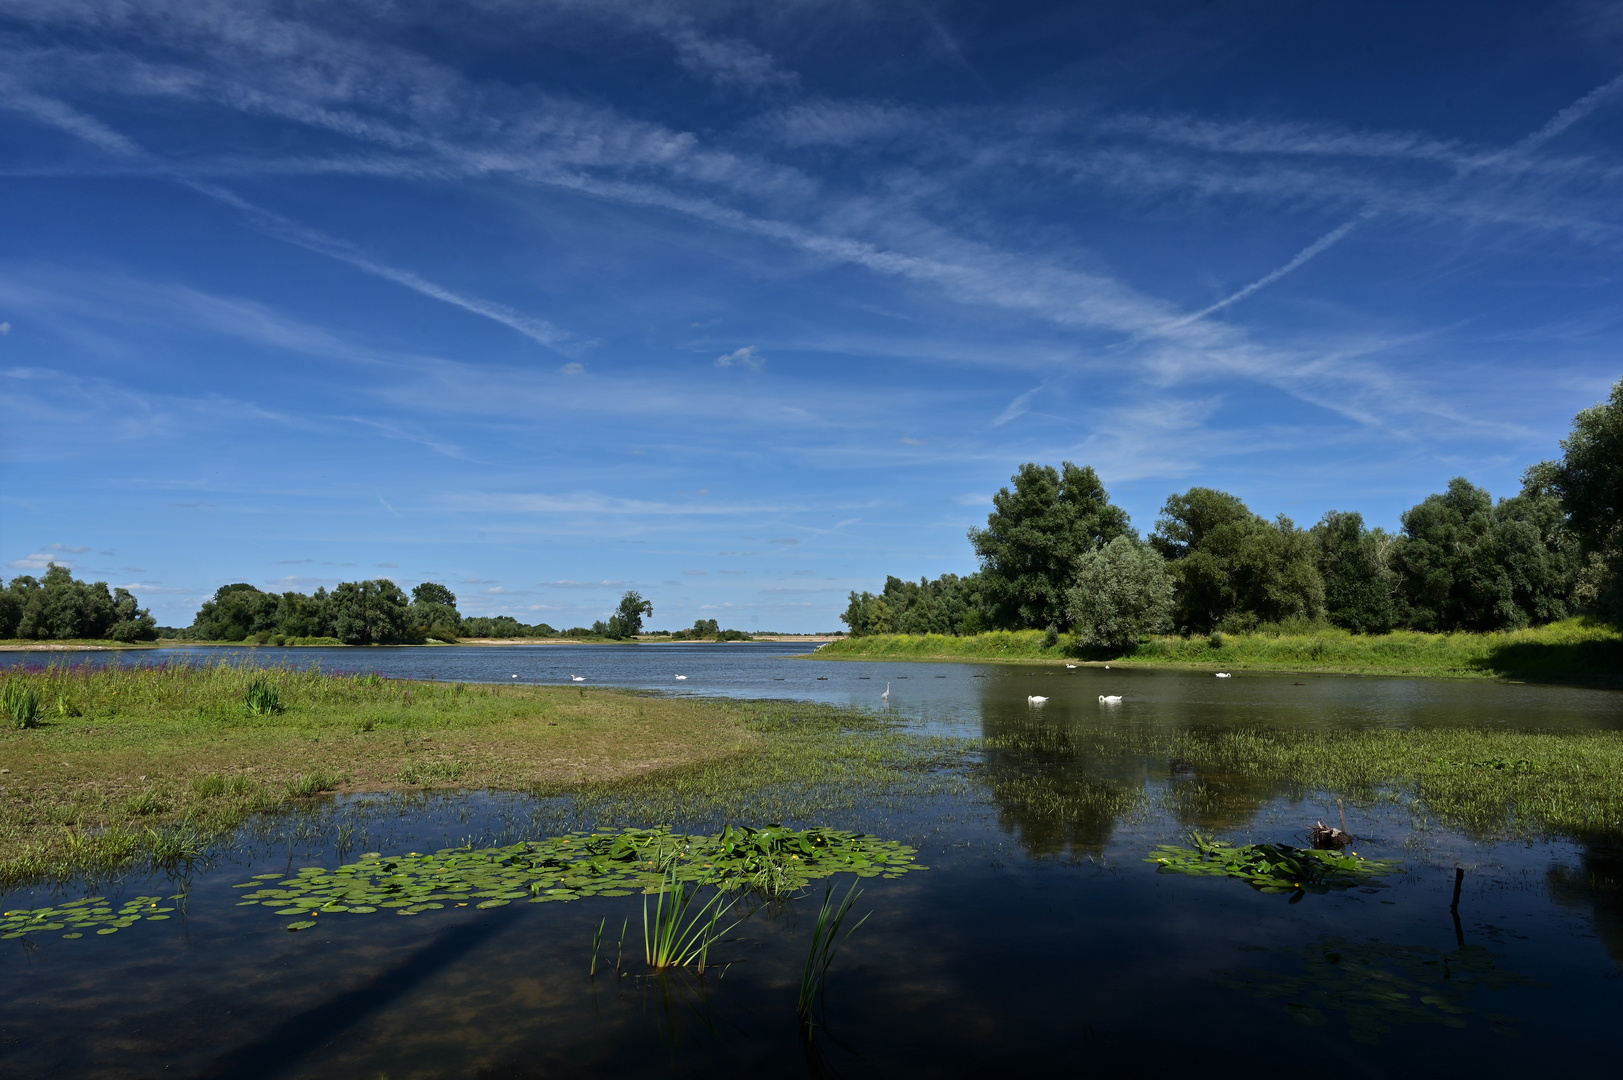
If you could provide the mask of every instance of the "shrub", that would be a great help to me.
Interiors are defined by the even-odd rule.
[[[256,679],[249,687],[245,696],[245,701],[248,711],[254,715],[266,715],[283,711],[279,688],[274,684],[264,679]]]
[[[20,679],[11,679],[6,682],[4,689],[0,694],[0,709],[9,723],[16,728],[25,729],[37,727],[40,721],[40,697],[37,689]]]

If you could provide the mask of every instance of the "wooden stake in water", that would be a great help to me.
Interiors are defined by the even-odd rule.
[[[1337,803],[1340,820],[1341,830],[1344,837],[1350,840],[1350,833],[1348,832],[1344,809],[1341,798],[1337,798]]]

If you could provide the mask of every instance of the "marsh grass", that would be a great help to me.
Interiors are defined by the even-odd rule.
[[[0,889],[35,880],[109,877],[201,843],[213,846],[255,815],[292,812],[322,791],[387,791],[444,784],[556,796],[545,827],[564,832],[567,819],[703,825],[708,833],[730,820],[827,822],[840,808],[864,806],[875,796],[942,790],[962,782],[951,770],[965,759],[962,742],[915,739],[887,721],[838,708],[783,702],[704,701],[590,689],[393,681],[373,675],[221,663],[136,667],[58,664],[13,672],[7,682],[63,705],[28,730],[0,726],[0,756],[9,772],[0,776]],[[243,704],[255,681],[274,687],[283,712],[251,714]]]
[[[1041,631],[997,632],[961,637],[941,635],[879,635],[839,640],[816,652],[819,659],[941,659],[1053,661],[1068,657],[1126,665],[1159,665],[1213,669],[1369,673],[1456,677],[1510,677],[1534,679],[1580,677],[1617,679],[1623,674],[1623,633],[1603,622],[1580,618],[1512,632],[1431,634],[1402,630],[1382,635],[1358,635],[1324,624],[1302,621],[1260,628],[1248,633],[1214,633],[1209,637],[1156,636],[1122,652],[1094,654],[1077,649],[1073,640],[1062,634],[1048,647]]]

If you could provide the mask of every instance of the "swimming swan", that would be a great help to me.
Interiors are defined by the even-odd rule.
[[[1118,704],[1124,699],[1119,695],[1099,695],[1098,701],[1105,704]]]
[[[1048,698],[1045,696],[1028,695],[1027,701],[1029,706],[1041,706],[1047,703]]]
[[[678,674],[674,676],[676,680],[687,680],[689,676]]]
[[[1232,677],[1230,673],[1220,672],[1219,673],[1215,673],[1215,677],[1220,678],[1228,678]]]
[[[571,676],[572,681],[577,682],[582,682],[586,681],[585,677],[576,675],[577,676]]]

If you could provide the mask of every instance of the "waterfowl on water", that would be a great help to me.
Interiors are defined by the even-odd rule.
[[[686,680],[689,678],[685,675],[677,674],[674,676],[676,680]]]
[[[1218,672],[1220,673],[1215,673],[1215,677],[1220,678],[1230,678],[1232,674],[1223,672]]]
[[[1027,701],[1029,706],[1040,706],[1046,704],[1048,698],[1044,696],[1028,695]]]
[[[1101,703],[1110,704],[1118,704],[1124,699],[1119,695],[1099,695],[1098,699]]]
[[[1077,665],[1071,664],[1066,664],[1066,669],[1076,669]]]
[[[571,680],[575,682],[582,682],[586,681],[585,677],[576,675],[577,676],[571,676]]]

